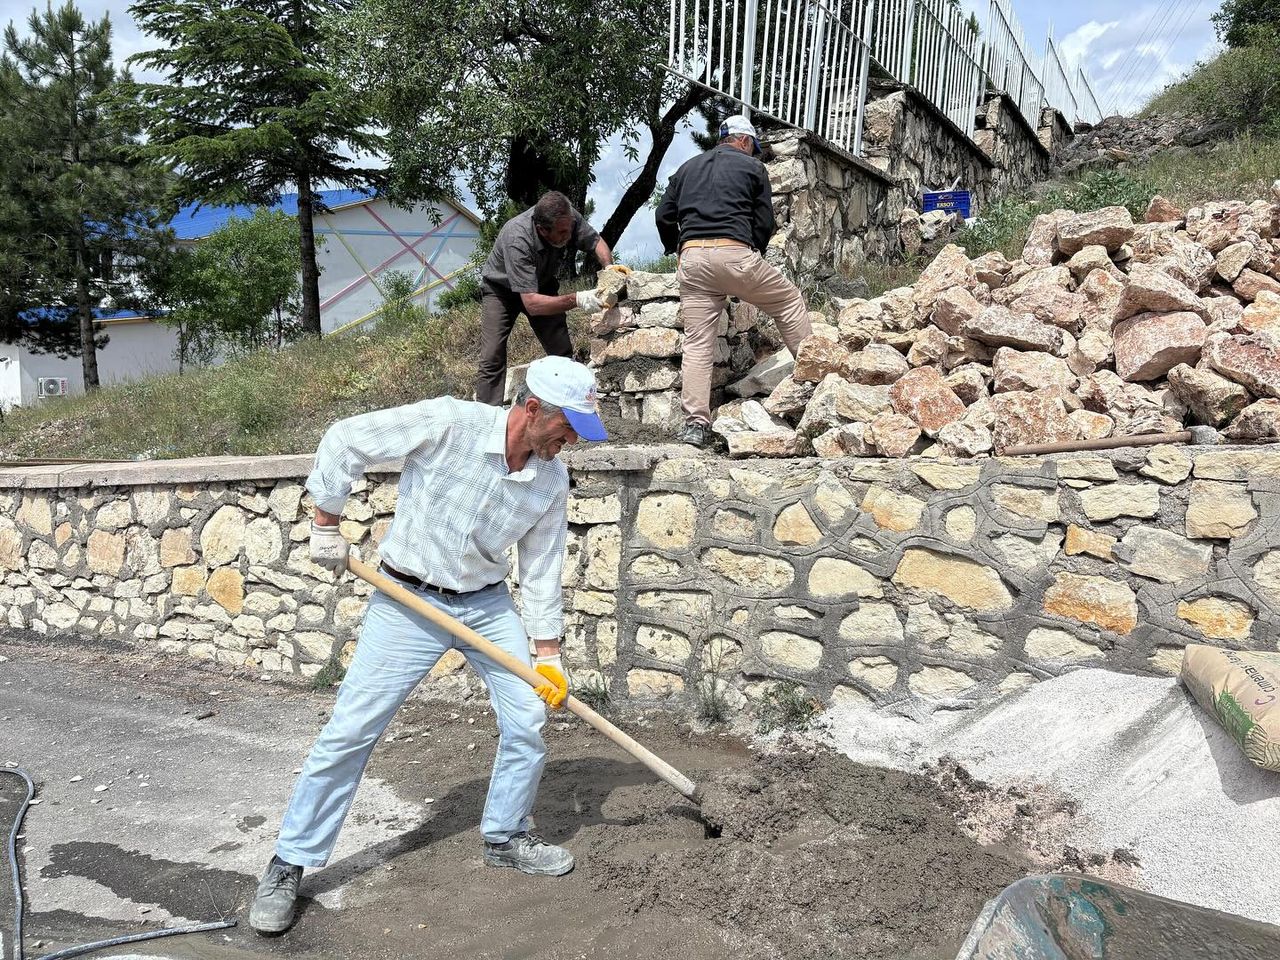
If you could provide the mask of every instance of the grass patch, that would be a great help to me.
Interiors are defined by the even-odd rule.
[[[141,380],[9,412],[0,426],[0,456],[6,459],[52,458],[161,459],[211,455],[256,455],[312,452],[326,428],[336,419],[441,395],[472,396],[480,339],[479,305],[467,304],[445,313],[428,315],[419,308],[393,310],[372,331],[303,342],[278,351],[261,351],[218,367]],[[544,353],[526,322],[517,322],[508,347],[511,364],[526,363]],[[576,311],[568,315],[573,340],[585,357],[587,316]]]
[[[576,698],[598,713],[605,713],[611,698],[608,687],[601,675],[593,673],[585,682],[580,685],[574,684],[571,689],[571,694]]]
[[[764,692],[757,729],[759,733],[766,734],[778,729],[798,731],[807,729],[815,716],[822,710],[821,702],[810,696],[802,685],[794,681],[781,681],[772,685]]]
[[[345,678],[345,669],[336,657],[331,657],[311,679],[309,685],[313,691],[320,691],[329,689],[335,686]]]
[[[1245,32],[1248,42],[1224,50],[1211,60],[1198,63],[1181,79],[1167,86],[1144,106],[1141,115],[1188,113],[1225,121],[1240,130],[1250,129],[1273,137],[1280,136],[1280,75],[1277,71],[1277,59],[1280,55],[1280,32],[1273,26],[1257,26]]]

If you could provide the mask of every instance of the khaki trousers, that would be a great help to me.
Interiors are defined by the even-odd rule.
[[[685,336],[682,363],[682,406],[687,418],[710,424],[710,398],[717,322],[730,296],[755,306],[774,320],[788,349],[795,355],[800,344],[811,332],[808,308],[798,288],[756,251],[744,246],[688,247],[680,254],[677,274]]]

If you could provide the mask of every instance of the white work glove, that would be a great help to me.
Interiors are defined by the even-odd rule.
[[[318,524],[313,520],[311,525],[310,546],[310,559],[318,565],[331,570],[337,578],[347,571],[350,546],[341,533],[338,525],[323,526]]]
[[[582,310],[593,313],[604,311],[605,306],[596,294],[594,290],[584,290],[576,293],[577,306]]]

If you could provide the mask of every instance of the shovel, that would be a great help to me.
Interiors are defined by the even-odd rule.
[[[526,663],[509,654],[479,634],[360,560],[352,554],[348,561],[348,570],[409,609],[427,619],[535,687],[545,684],[545,679]],[[622,731],[578,699],[568,696],[563,707],[579,717],[624,750],[683,796],[696,804],[702,803],[697,785],[693,781]]]

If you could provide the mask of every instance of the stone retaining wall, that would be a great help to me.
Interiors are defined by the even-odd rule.
[[[687,448],[599,449],[574,452],[566,566],[566,656],[581,686],[607,685],[613,698],[667,698],[688,706],[714,692],[737,710],[781,679],[796,681],[821,698],[855,697],[910,711],[950,706],[1003,693],[1082,664],[1145,672],[1173,672],[1188,641],[1274,651],[1280,604],[1280,448],[1161,448],[1117,454],[955,462],[930,459],[732,462],[687,454]],[[144,650],[308,676],[351,653],[369,589],[351,578],[339,583],[306,558],[309,501],[302,488],[308,457],[10,470],[0,475],[0,622],[57,640],[66,631],[118,639]],[[395,504],[395,466],[371,472],[344,512],[343,532],[369,554],[384,532]]]

